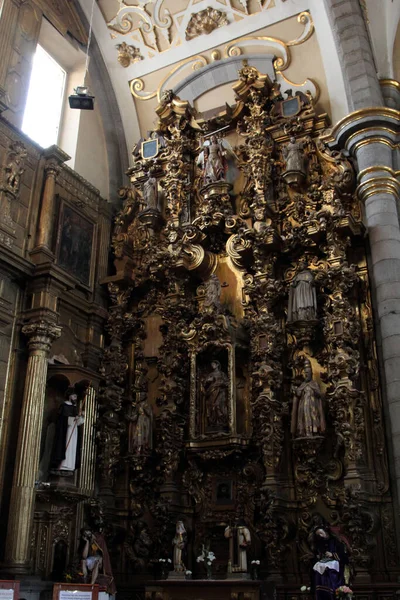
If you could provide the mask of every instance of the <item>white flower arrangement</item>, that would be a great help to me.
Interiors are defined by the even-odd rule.
[[[216,560],[215,554],[211,551],[207,549],[206,549],[203,544],[202,549],[202,553],[196,559],[197,563],[204,562],[209,566],[211,566],[212,562]]]
[[[251,563],[253,565],[260,565],[260,560],[252,560]]]
[[[304,585],[300,588],[301,593],[302,592],[311,591],[311,587],[308,587]]]
[[[188,576],[192,575],[192,571],[188,570],[186,570],[185,573],[186,576]]]
[[[166,559],[160,558],[158,561],[158,562],[163,563],[172,563],[171,559],[170,558]]]

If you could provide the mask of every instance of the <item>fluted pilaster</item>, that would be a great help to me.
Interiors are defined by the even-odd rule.
[[[17,573],[26,573],[29,568],[30,537],[33,519],[35,487],[39,463],[42,418],[44,405],[47,371],[47,358],[53,340],[60,336],[61,328],[49,322],[43,320],[36,322],[32,322],[23,327],[22,331],[28,338],[29,355],[25,383],[13,482],[11,497],[5,559],[7,570]]]

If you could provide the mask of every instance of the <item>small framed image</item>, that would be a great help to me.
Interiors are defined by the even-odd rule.
[[[19,600],[20,581],[12,580],[0,580],[0,600]]]
[[[153,158],[157,156],[159,151],[159,141],[156,137],[156,139],[150,139],[142,142],[141,149],[142,158],[144,159],[148,159]]]
[[[69,584],[65,583],[55,583],[53,587],[53,600],[98,600],[99,596],[99,585],[95,584],[85,584],[73,583]]]
[[[80,212],[61,199],[60,217],[57,237],[56,254],[57,264],[86,287],[92,287],[93,283],[93,250],[95,241],[96,229],[96,225]]]
[[[215,482],[215,491],[214,489],[215,504],[219,506],[229,506],[233,505],[234,501],[234,490],[233,481],[228,479],[217,479]]]

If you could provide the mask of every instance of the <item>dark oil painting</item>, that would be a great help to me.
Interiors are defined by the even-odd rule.
[[[58,257],[58,264],[70,274],[86,285],[90,286],[90,274],[92,247],[93,240],[94,224],[89,221],[67,205],[64,205],[60,226],[59,234]]]

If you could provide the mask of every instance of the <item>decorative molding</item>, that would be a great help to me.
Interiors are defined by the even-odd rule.
[[[303,88],[302,91],[310,90],[315,102],[317,101],[320,93],[319,89],[315,82],[308,78],[303,83],[295,83],[286,78],[283,73],[289,66],[291,62],[291,49],[306,42],[313,34],[315,29],[313,20],[308,10],[298,14],[297,21],[303,25],[303,30],[297,38],[286,42],[277,38],[266,36],[246,36],[226,45],[224,49],[222,59],[243,56],[244,60],[250,55],[253,47],[264,47],[266,54],[271,53],[278,57],[274,61],[275,75],[292,88]],[[139,100],[148,100],[157,96],[159,103],[164,91],[174,86],[169,82],[179,73],[187,71],[192,72],[205,67],[209,64],[209,59],[203,55],[195,55],[180,62],[175,66],[171,70],[161,82],[156,90],[150,92],[144,91],[145,84],[142,78],[136,78],[130,81],[130,87],[132,95]],[[211,63],[215,60],[212,56]]]
[[[197,8],[197,0],[186,0],[185,8],[175,13],[164,5],[165,0],[150,0],[142,2],[137,6],[132,6],[124,0],[120,0],[120,7],[118,11],[111,19],[107,19],[104,8],[106,4],[105,0],[98,2],[107,26],[112,32],[111,37],[115,37],[128,35],[138,43],[140,53],[145,58],[150,58],[179,46],[184,39],[190,40],[204,33],[209,33],[218,27],[239,21],[249,16],[255,15],[275,7],[278,0],[259,0],[255,6],[251,7],[248,0],[239,0],[240,8],[235,0],[226,0],[223,13],[214,7],[209,7],[196,13],[193,9]],[[193,17],[195,20],[201,19],[201,23],[206,29],[194,34],[194,27]],[[218,17],[213,15],[209,13],[218,13]],[[213,27],[210,20],[217,24]]]

